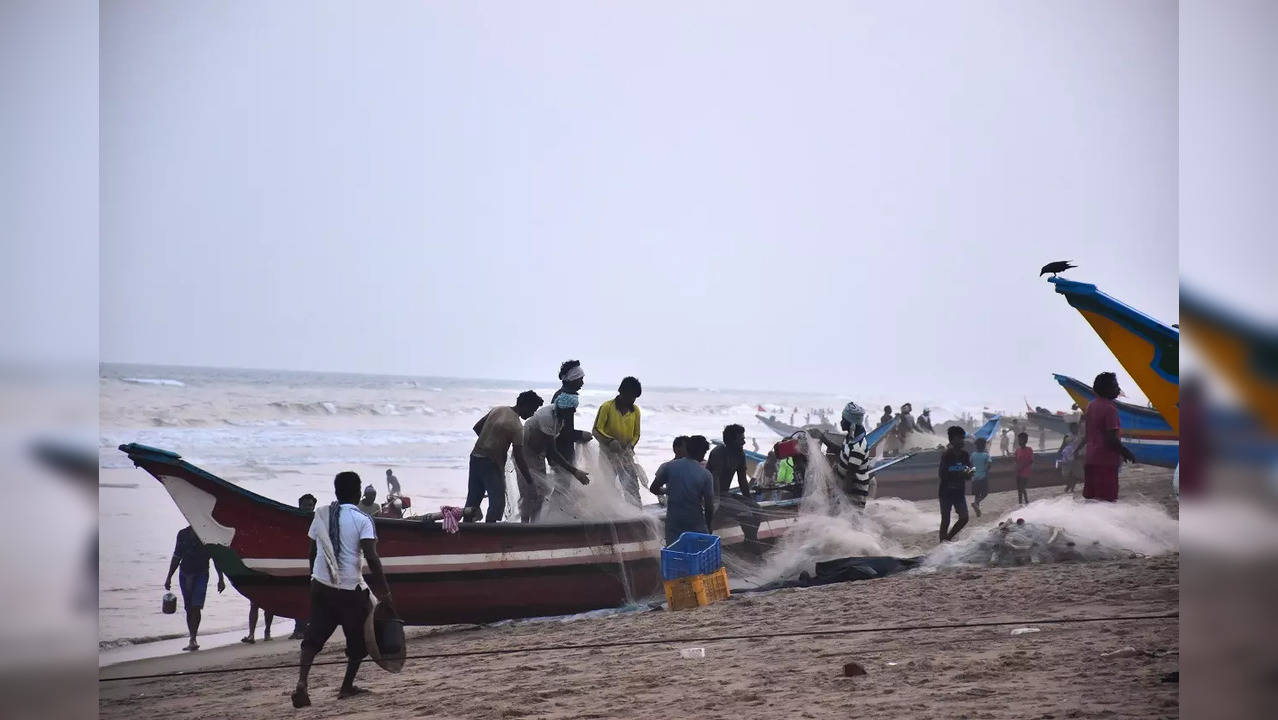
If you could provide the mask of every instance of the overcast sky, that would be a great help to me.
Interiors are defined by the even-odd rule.
[[[932,401],[1069,404],[1050,376],[1055,370],[1087,379],[1118,364],[1085,322],[1036,272],[1048,260],[1074,259],[1082,279],[1166,322],[1177,322],[1177,7],[1161,0],[1070,2],[545,3],[105,2],[101,10],[101,349],[105,361],[535,379],[554,375],[560,360],[580,357],[594,382],[633,374],[654,385],[897,393]]]

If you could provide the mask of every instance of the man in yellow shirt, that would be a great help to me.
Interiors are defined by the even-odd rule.
[[[640,408],[634,403],[642,392],[641,383],[634,377],[626,377],[621,381],[616,399],[604,402],[599,408],[592,433],[600,444],[601,451],[616,471],[618,480],[629,501],[636,506],[640,505],[638,472],[634,462],[634,449],[640,439]]]

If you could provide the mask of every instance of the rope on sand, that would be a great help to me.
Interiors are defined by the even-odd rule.
[[[599,649],[653,645],[703,643],[733,640],[754,640],[778,638],[828,636],[889,632],[908,632],[934,630],[994,627],[1013,625],[1039,625],[1179,619],[1179,611],[1174,611],[1161,614],[995,621],[874,627],[861,627],[783,632],[759,632],[747,634],[662,638],[565,645],[538,646],[409,655],[405,659],[439,659],[475,656]],[[299,668],[299,663],[278,664],[248,667],[234,667],[100,678],[99,683],[106,682],[159,679],[201,675]],[[334,665],[345,665],[347,660],[314,661],[313,666]]]

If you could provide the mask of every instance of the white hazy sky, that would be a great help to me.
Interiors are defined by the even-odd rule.
[[[1177,6],[1163,0],[1012,2],[599,3],[435,2],[105,2],[101,7],[101,344],[103,361],[518,378],[552,377],[561,359],[581,358],[593,382],[634,374],[649,384],[905,394],[917,400],[1068,405],[1050,377],[1055,370],[1087,379],[1118,364],[1082,319],[1035,273],[1047,261],[1072,258],[1081,267],[1072,274],[1167,322],[1177,322]]]

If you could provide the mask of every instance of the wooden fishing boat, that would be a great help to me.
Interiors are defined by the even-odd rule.
[[[1121,430],[1122,443],[1135,455],[1137,463],[1168,467],[1175,467],[1179,462],[1179,437],[1157,410],[1122,402],[1116,402]],[[1090,386],[1076,379],[1060,374],[1053,374],[1055,378],[1079,407],[1085,409],[1096,396]]]
[[[939,481],[938,472],[941,450],[928,450],[913,453],[904,462],[882,469],[876,473],[877,497],[896,497],[913,500],[936,499]],[[1061,475],[1055,464],[1057,453],[1053,451],[1035,453],[1028,487],[1062,486]],[[988,473],[989,489],[991,493],[1016,489],[1013,456],[992,456]]]
[[[1174,433],[1179,435],[1179,329],[1155,319],[1101,292],[1095,285],[1054,277],[1049,279],[1059,294],[1086,319],[1123,367],[1135,381]]]
[[[800,426],[792,425],[779,420],[774,416],[764,416],[760,414],[756,414],[756,419],[773,431],[784,437],[788,437],[796,433],[810,428],[814,428],[823,432],[838,432],[838,428],[829,423],[813,423]]]
[[[528,617],[562,615],[618,606],[659,594],[661,586],[659,557],[663,537],[661,512],[654,506],[648,517],[616,522],[464,524],[460,533],[446,534],[439,523],[413,519],[375,519],[379,549],[398,610],[407,624],[473,623]],[[310,514],[246,490],[182,460],[177,453],[137,444],[119,446],[135,463],[160,481],[235,589],[264,610],[288,618],[308,617]],[[758,538],[766,544],[781,536],[796,519],[797,502],[761,503]],[[744,542],[744,531],[727,518],[716,518],[714,531],[727,549]]]

